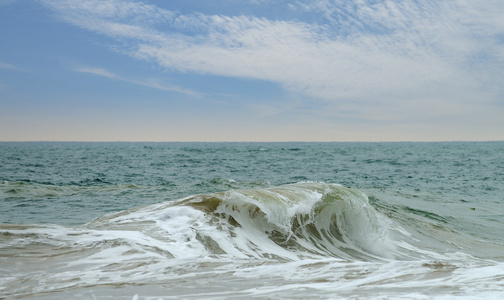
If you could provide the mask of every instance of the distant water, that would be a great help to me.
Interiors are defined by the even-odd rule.
[[[37,143],[0,143],[0,299],[229,299],[246,298],[269,299],[504,299],[504,142],[400,143]]]

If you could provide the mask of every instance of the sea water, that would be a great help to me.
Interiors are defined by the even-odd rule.
[[[230,299],[247,298],[270,299],[504,299],[504,142],[396,143],[39,143],[0,143],[0,299]]]

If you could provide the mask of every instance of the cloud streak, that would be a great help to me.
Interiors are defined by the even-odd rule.
[[[201,97],[200,93],[187,89],[182,88],[177,86],[164,84],[160,80],[156,79],[140,80],[131,79],[119,76],[106,70],[101,68],[85,67],[74,68],[75,72],[87,73],[107,78],[114,80],[126,82],[138,85],[161,90],[171,92],[176,92],[185,94],[197,97]]]
[[[502,16],[504,6],[501,1],[489,0],[482,4],[467,0],[447,1],[358,1],[328,0],[298,1],[284,7],[315,21],[304,21],[299,18],[283,19],[269,19],[259,16],[235,15],[206,15],[202,13],[184,14],[139,2],[112,0],[102,1],[42,0],[44,4],[54,10],[64,21],[114,39],[122,52],[134,58],[153,63],[173,71],[265,80],[278,83],[287,90],[324,103],[337,115],[347,112],[365,118],[373,118],[370,108],[375,108],[374,118],[379,119],[378,114],[398,119],[410,118],[419,114],[434,116],[468,115],[480,103],[488,104],[502,99],[504,82],[504,22]],[[120,78],[104,70],[94,69],[87,72],[113,79],[158,88],[156,84]],[[255,5],[268,5],[267,0]]]
[[[23,68],[10,64],[0,62],[0,69],[5,69],[20,72],[28,73],[32,73],[33,72],[27,69]]]

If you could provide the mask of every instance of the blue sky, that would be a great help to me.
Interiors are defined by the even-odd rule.
[[[0,141],[48,140],[53,141],[411,141],[504,140],[504,2],[500,0],[473,1],[465,0],[434,1],[336,0],[286,1],[259,0],[169,1],[75,0],[0,0]]]

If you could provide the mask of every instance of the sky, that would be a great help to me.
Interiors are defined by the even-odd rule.
[[[460,141],[504,140],[504,0],[404,0],[400,1],[380,0],[212,0],[135,1],[131,0],[0,0],[0,141]]]

